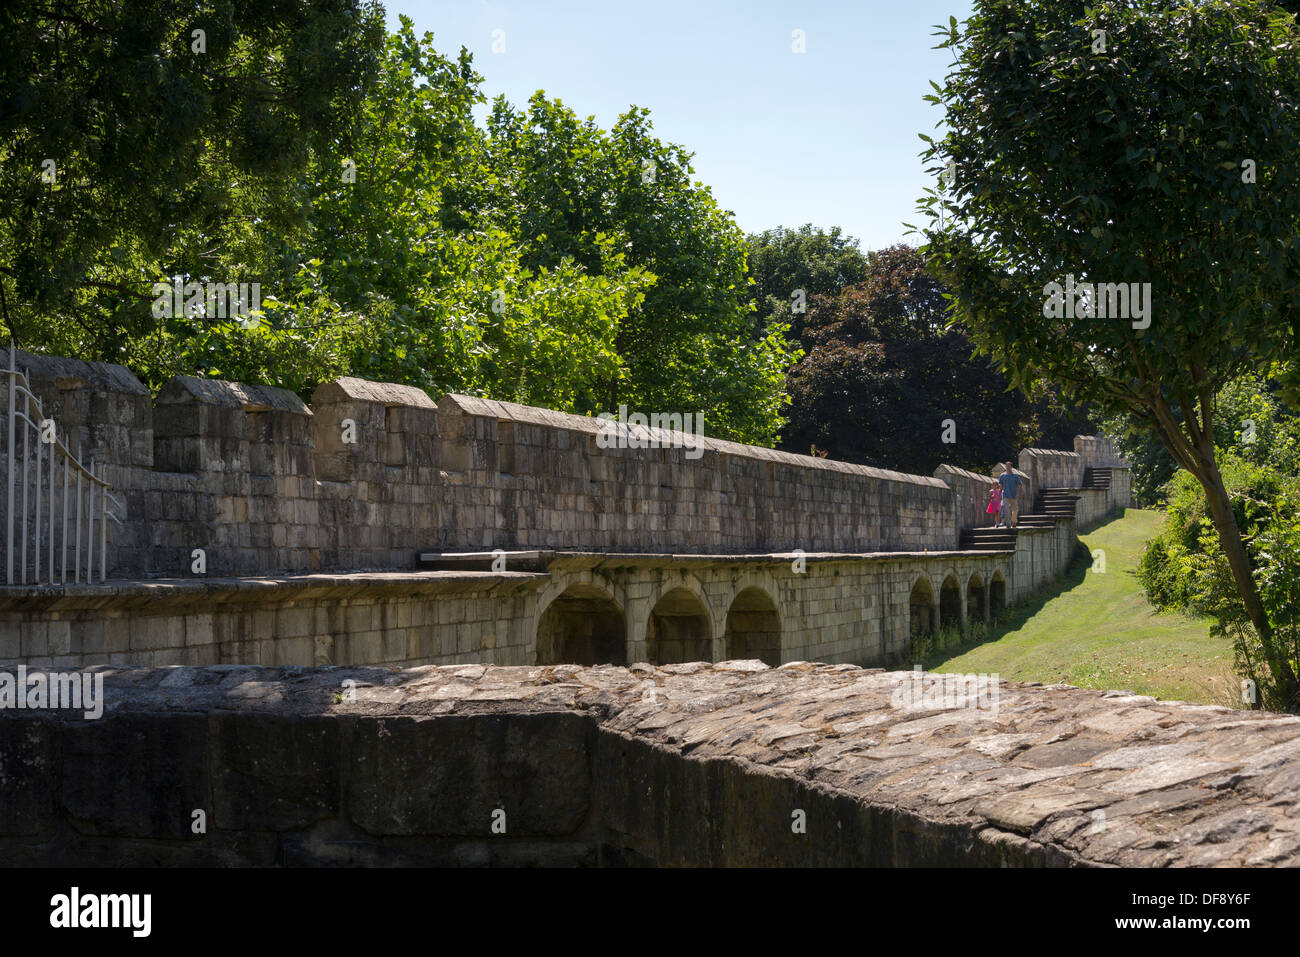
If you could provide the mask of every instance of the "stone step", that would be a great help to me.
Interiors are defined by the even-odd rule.
[[[1038,499],[1038,509],[1036,514],[1058,517],[1075,517],[1078,498],[1073,489],[1047,488],[1039,490]]]
[[[1086,468],[1084,475],[1083,484],[1085,488],[1097,490],[1109,489],[1111,484],[1111,470],[1108,468]]]
[[[986,527],[963,529],[960,536],[960,548],[965,550],[986,551],[1014,551],[1018,534],[1017,529]]]
[[[1019,516],[1018,523],[1020,527],[1054,527],[1056,524],[1056,516],[1048,514],[1037,513],[1024,515]]]

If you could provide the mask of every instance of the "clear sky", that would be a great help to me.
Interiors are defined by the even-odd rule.
[[[631,104],[649,108],[657,136],[693,151],[695,172],[747,233],[782,225],[840,226],[869,250],[904,240],[904,221],[916,222],[915,201],[929,181],[921,167],[919,132],[932,133],[940,109],[923,101],[931,80],[941,82],[952,54],[934,49],[933,25],[969,15],[970,0],[750,0],[653,0],[385,0],[391,29],[401,13],[413,19],[417,33],[432,32],[440,53],[454,55],[462,45],[470,50],[489,98],[502,93],[518,107],[538,88],[607,129]],[[794,30],[803,30],[806,53],[792,52]],[[493,52],[495,30],[504,32],[504,52]]]

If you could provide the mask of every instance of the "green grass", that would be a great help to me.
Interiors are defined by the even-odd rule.
[[[993,641],[946,649],[926,657],[926,669],[951,673],[995,673],[1008,680],[1066,683],[1092,689],[1125,689],[1162,698],[1238,706],[1239,682],[1232,672],[1231,642],[1209,636],[1209,619],[1180,614],[1159,614],[1147,601],[1135,573],[1145,543],[1159,530],[1163,513],[1129,508],[1125,513],[1080,538],[1089,551],[1104,550],[1106,566],[1104,574],[1091,571],[1092,560],[1081,558],[1067,571],[1064,582],[1025,599],[1010,611],[1008,623],[993,628]]]

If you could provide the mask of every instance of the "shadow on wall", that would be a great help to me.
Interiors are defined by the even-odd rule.
[[[945,579],[941,587],[939,607],[941,629],[951,629],[955,631],[961,631],[963,627],[962,610],[962,598],[961,587],[955,576],[950,574]]]
[[[909,633],[913,640],[934,634],[937,630],[937,610],[933,590],[928,580],[923,577],[914,582],[909,599]]]
[[[751,587],[743,590],[736,596],[727,615],[725,639],[725,654],[728,659],[757,659],[772,667],[781,665],[781,624],[779,614],[772,599],[761,588]]]
[[[650,614],[646,633],[647,658],[650,663],[657,665],[713,660],[710,620],[707,608],[693,592],[683,587],[677,587],[664,594],[656,603]]]
[[[974,573],[970,578],[967,588],[967,614],[968,620],[983,623],[988,623],[988,600],[987,589],[979,573]]]
[[[537,632],[537,664],[544,665],[567,663],[588,666],[603,664],[626,665],[626,631],[624,610],[606,593],[590,585],[573,585],[552,601],[540,617]]]

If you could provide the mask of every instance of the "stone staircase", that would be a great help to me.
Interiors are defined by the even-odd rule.
[[[1077,504],[1079,496],[1075,494],[1073,489],[1055,488],[1043,488],[1038,495],[1038,501],[1039,515],[1054,517],[1075,517]]]
[[[1057,519],[1074,517],[1078,497],[1072,489],[1053,489],[1044,489],[1039,492],[1036,511],[1019,515],[1017,528],[995,528],[987,526],[963,529],[959,541],[959,547],[964,550],[993,551],[1013,551],[1016,546],[1018,528],[1050,528],[1055,526]],[[1108,471],[1105,480],[1109,481]]]
[[[1085,469],[1082,487],[1090,489],[1105,490],[1110,489],[1112,468],[1106,467],[1096,468],[1090,467]]]
[[[961,531],[959,547],[963,550],[990,551],[1014,551],[1016,546],[1017,530],[1009,528],[994,528],[986,526],[977,528],[966,528]]]

